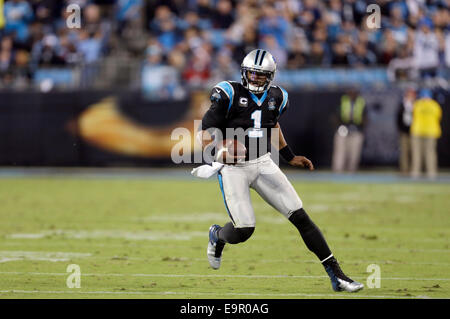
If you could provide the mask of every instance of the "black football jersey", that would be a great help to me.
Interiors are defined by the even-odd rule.
[[[234,136],[230,136],[230,131],[239,132],[244,132],[244,134],[239,133],[237,136],[244,135],[244,140],[237,139],[245,143],[247,150],[246,160],[251,160],[259,157],[271,151],[271,129],[275,127],[280,117],[287,109],[289,105],[288,96],[287,92],[282,88],[278,86],[272,86],[267,90],[261,94],[256,95],[248,90],[238,82],[230,81],[223,81],[214,86],[210,94],[211,106],[202,119],[202,129],[218,128],[221,131],[223,138],[237,138]]]

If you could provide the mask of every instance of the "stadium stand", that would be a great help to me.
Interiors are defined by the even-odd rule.
[[[450,0],[406,0],[396,1],[330,0],[326,1],[308,0],[246,0],[242,1],[214,0],[165,1],[161,0],[79,0],[75,1],[37,0],[32,1],[10,0],[4,2],[4,11],[0,26],[0,89],[53,89],[121,87],[142,88],[150,98],[184,98],[186,90],[207,87],[223,77],[239,79],[239,64],[245,54],[255,47],[267,49],[275,56],[279,68],[287,70],[276,79],[287,87],[333,87],[353,84],[382,86],[394,82],[398,83],[425,80],[438,85],[447,85],[450,63]],[[72,3],[81,7],[82,25],[80,29],[66,27],[66,20],[70,14],[65,8]],[[368,15],[367,6],[373,3],[379,5],[381,16],[380,28],[370,29],[366,22]]]

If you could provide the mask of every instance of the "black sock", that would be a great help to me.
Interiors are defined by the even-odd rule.
[[[332,255],[331,251],[328,246],[327,243],[320,230],[312,221],[304,210],[305,209],[301,208],[293,213],[289,218],[289,219],[299,231],[300,234],[308,249],[312,252],[322,261]]]
[[[326,259],[326,260],[322,262],[322,264],[325,268],[329,266],[333,266],[337,264],[338,266],[338,263],[335,257],[334,256],[330,256],[332,257]]]
[[[353,280],[346,276],[343,272],[338,262],[334,256],[331,256],[331,257],[322,262],[322,264],[327,272],[329,271],[326,269],[332,269],[333,272],[338,278],[346,280],[350,282],[353,282]]]
[[[225,243],[235,244],[246,241],[252,235],[254,231],[254,227],[235,228],[233,224],[229,222],[226,224],[219,230],[218,235],[219,241],[221,241]]]

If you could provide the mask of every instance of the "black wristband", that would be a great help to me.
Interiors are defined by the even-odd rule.
[[[279,153],[285,161],[290,162],[295,156],[295,155],[292,151],[288,145],[285,146],[285,147],[279,150]]]

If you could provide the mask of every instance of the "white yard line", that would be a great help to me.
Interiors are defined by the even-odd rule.
[[[413,265],[420,265],[443,266],[450,266],[450,263],[432,262],[404,262],[384,260],[345,260],[340,263],[345,264],[371,264],[394,265],[406,265],[404,266]],[[260,262],[265,263],[299,263],[316,264],[320,264],[320,261],[316,260],[312,260],[280,259],[262,259],[264,260],[252,261],[251,262],[256,263]],[[204,261],[206,259],[197,258],[192,260]],[[182,257],[180,261],[186,261]],[[248,260],[247,263],[250,263]]]
[[[108,238],[115,239],[138,240],[147,240],[151,241],[166,240],[190,240],[194,237],[205,237],[206,232],[196,231],[177,232],[177,233],[166,231],[135,231],[113,230],[87,230],[83,231],[67,230],[60,230],[54,230],[35,233],[15,233],[6,235],[6,239],[30,239],[28,240],[44,239],[47,237],[59,237],[74,239],[89,239]]]
[[[100,238],[115,239],[123,239],[135,241],[143,240],[152,241],[172,240],[177,241],[184,241],[191,240],[195,238],[207,237],[207,231],[192,231],[174,232],[157,230],[153,231],[135,231],[113,230],[85,230],[81,231],[69,230],[63,230],[60,229],[56,230],[45,231],[34,233],[15,233],[4,235],[7,240],[27,240],[27,241],[51,239],[55,237],[61,237],[69,239],[96,239]],[[437,238],[412,239],[405,242],[398,242],[388,238],[384,238],[380,235],[371,233],[371,235],[377,235],[378,238],[371,240],[367,240],[367,243],[376,244],[389,243],[404,244],[404,245],[413,243],[426,244],[435,244],[437,243],[450,244],[450,239],[446,237]],[[428,252],[448,252],[450,249],[433,249],[397,248],[369,248],[373,250],[386,250],[399,251],[403,250],[410,251],[410,250]],[[346,238],[334,236],[327,236],[328,240],[336,242],[340,242],[351,243],[354,238],[360,239],[360,234],[355,234],[350,238]],[[268,236],[256,233],[254,236],[257,240],[268,240],[273,241],[273,236]],[[291,240],[293,237],[288,234],[276,237],[279,240]],[[163,220],[174,222],[178,219],[162,217],[157,220]],[[285,222],[281,218],[279,222]],[[363,232],[361,229],[359,232]]]
[[[29,260],[38,261],[46,261],[57,262],[68,261],[75,258],[86,258],[92,256],[92,254],[88,253],[61,252],[56,252],[34,251],[21,251],[5,250],[0,252],[0,263],[15,261]]]
[[[406,296],[384,295],[372,295],[350,294],[319,294],[297,293],[255,293],[251,292],[247,293],[227,293],[205,292],[177,292],[173,291],[155,292],[133,291],[51,291],[29,290],[0,290],[2,294],[6,293],[41,294],[101,294],[124,295],[154,295],[158,296],[167,295],[204,295],[208,296],[212,295],[217,296],[248,296],[261,297],[265,296],[284,297],[326,297],[349,298],[377,298],[386,299],[390,298],[395,299],[428,299],[431,297],[425,296]]]
[[[377,251],[413,253],[446,253],[450,252],[450,249],[432,249],[420,248],[422,249],[414,248],[399,248],[371,247],[367,248],[351,247],[337,247],[336,251],[344,250],[347,251]],[[134,242],[120,243],[108,243],[86,242],[77,241],[74,245],[78,246],[101,247],[117,247],[122,248],[141,247],[141,244],[135,244]],[[5,246],[30,246],[32,245],[42,247],[49,246],[60,247],[65,245],[58,243],[27,242],[26,244],[22,242],[7,242],[1,243],[0,241],[0,247]],[[139,239],[136,239],[136,235],[133,239],[120,237],[112,238],[110,239],[127,239],[136,241],[137,240],[149,240],[153,241],[162,240],[167,240],[167,238],[160,238],[156,235],[154,235],[144,238],[138,235]],[[200,237],[200,232],[192,232],[190,236],[196,237]],[[172,237],[171,240],[181,240],[185,237],[183,236]],[[258,240],[265,240],[263,237],[259,237]],[[347,239],[345,240],[340,240],[340,242],[350,241]],[[330,242],[338,240],[331,238]],[[274,240],[271,236],[270,240]],[[429,263],[433,265],[437,263]],[[266,240],[269,240],[268,236]],[[428,264],[427,262],[422,264]]]
[[[341,247],[343,248],[338,248],[335,250],[346,250],[344,251],[353,250],[362,250],[367,252],[368,251],[376,251],[405,252],[412,253],[412,252],[433,253],[446,253],[450,252],[450,249],[426,249],[406,248],[388,248],[368,247],[364,248],[346,247]]]
[[[262,279],[260,278],[269,279],[289,279],[296,278],[309,279],[328,278],[328,276],[296,275],[289,276],[287,275],[241,275],[199,274],[138,274],[102,273],[82,273],[82,276],[112,277],[125,277],[129,276],[134,277],[147,277],[178,278],[247,278]],[[381,280],[418,281],[450,281],[450,278],[424,278],[402,277],[382,277]],[[35,272],[0,272],[0,275],[33,275],[56,276],[67,276],[67,273],[57,273]],[[366,277],[353,277],[356,279],[366,279]]]
[[[74,257],[79,258],[100,259],[105,260],[134,261],[159,262],[198,262],[205,263],[207,258],[193,258],[182,256],[176,256],[171,259],[165,259],[165,256],[154,258],[156,257],[133,257],[120,255],[108,256],[96,256],[88,253],[86,256],[82,255],[74,256],[70,257],[73,259]],[[438,262],[408,262],[384,260],[346,260],[342,263],[349,264],[371,264],[394,265],[402,265],[406,266],[413,265],[448,266],[450,266],[450,263]],[[278,259],[246,260],[247,263],[290,263],[313,264],[320,264],[320,261],[316,260],[304,260],[300,258],[296,259],[293,258],[289,259]],[[25,259],[14,257],[3,257],[0,251],[0,262],[23,260]],[[46,260],[41,258],[36,260]],[[61,244],[57,244],[56,246],[61,246]],[[60,261],[65,261],[69,259],[65,259]],[[10,258],[10,260],[6,259]]]

